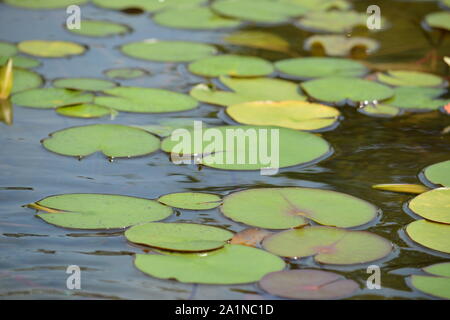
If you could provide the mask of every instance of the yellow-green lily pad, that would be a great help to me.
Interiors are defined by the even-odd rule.
[[[83,46],[74,42],[62,41],[36,40],[26,40],[28,41],[23,41],[18,44],[18,47],[21,52],[34,56],[48,58],[55,58],[66,57],[83,54],[87,49]]]
[[[41,62],[35,59],[29,57],[18,55],[11,57],[13,59],[13,63],[14,67],[29,69],[30,68],[35,68],[41,65]],[[10,57],[4,56],[1,56],[1,50],[0,52],[0,66],[5,65],[8,60]]]
[[[166,205],[177,208],[193,210],[205,210],[212,209],[218,207],[221,203],[221,198],[214,194],[195,192],[184,192],[180,193],[173,193],[162,196],[157,200]]]
[[[435,264],[422,269],[429,275],[412,275],[410,279],[412,287],[429,295],[440,298],[446,299],[450,299],[450,263],[445,263]]]
[[[426,180],[431,183],[435,185],[440,185],[446,187],[450,187],[450,160],[440,162],[429,166],[424,169],[423,174]]]
[[[408,206],[411,211],[420,216],[426,219],[431,221],[443,223],[450,224],[450,188],[438,188],[421,194],[417,196],[409,202]]]
[[[28,70],[18,68],[14,68],[13,71],[14,78],[12,92],[13,94],[27,90],[37,88],[43,84],[43,80],[41,76],[35,72]]]
[[[96,20],[82,20],[80,24],[80,28],[68,29],[69,32],[80,35],[92,37],[106,37],[116,35],[123,35],[130,32],[132,30],[128,26],[121,24],[108,21]]]
[[[287,40],[276,34],[271,32],[256,30],[240,30],[226,36],[224,40],[228,43],[235,45],[268,50],[286,53],[290,53],[290,44]]]
[[[79,91],[60,88],[40,88],[36,89],[26,90],[16,94],[12,98],[12,102],[17,105],[26,107],[46,109],[55,108],[62,106],[79,104],[82,103],[90,103],[94,98],[92,94],[89,94]]]
[[[65,78],[63,79],[58,79],[53,82],[53,86],[57,88],[64,88],[76,90],[87,91],[101,91],[113,88],[117,86],[117,84],[111,81],[101,79],[89,78]]]
[[[436,110],[450,102],[450,99],[439,99],[437,98],[446,92],[446,90],[441,88],[413,87],[397,87],[393,89],[394,93],[393,97],[389,99],[384,102],[385,104],[410,111]]]
[[[425,16],[425,21],[428,25],[429,26],[433,28],[443,29],[449,31],[450,31],[450,13],[446,11],[440,11],[438,12],[430,13]]]
[[[98,118],[113,114],[114,111],[108,108],[92,104],[77,104],[79,105],[74,105],[59,107],[55,110],[58,114],[69,117],[82,118]]]
[[[360,13],[352,10],[347,11],[310,11],[299,19],[296,24],[300,28],[309,31],[317,32],[340,33],[350,32],[354,27],[361,26],[366,26],[368,16],[364,13]]]
[[[396,86],[401,86],[424,87],[436,87],[442,85],[444,81],[441,77],[429,73],[414,71],[389,70],[385,73],[378,73],[377,76],[378,81],[389,85]]]
[[[425,220],[419,220],[411,223],[406,227],[406,232],[409,237],[414,241],[419,244],[430,249],[445,253],[450,254],[450,225],[440,223],[432,222]]]
[[[5,3],[14,6],[29,9],[50,9],[65,8],[71,5],[80,5],[85,4],[89,0],[37,0],[39,1],[33,0],[4,0]]]
[[[148,74],[149,73],[145,70],[140,69],[136,68],[118,68],[116,69],[111,69],[104,72],[105,75],[110,78],[115,79],[120,79],[124,80],[129,79],[133,79],[137,78],[142,77]]]

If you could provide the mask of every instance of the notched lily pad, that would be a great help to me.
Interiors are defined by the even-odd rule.
[[[87,49],[83,46],[74,42],[62,41],[33,40],[26,40],[28,41],[23,41],[18,44],[18,47],[21,52],[34,56],[48,58],[57,58],[66,57],[83,54]]]
[[[221,203],[222,199],[218,196],[213,194],[196,192],[185,192],[181,193],[173,193],[162,196],[158,199],[158,201],[169,206],[177,208],[193,210],[207,210],[212,209],[218,207]]]
[[[425,220],[420,220],[410,223],[406,228],[406,232],[409,237],[414,241],[423,246],[434,250],[450,254],[450,226],[447,224],[432,222]]]
[[[446,187],[450,187],[450,160],[440,162],[429,166],[424,169],[423,174],[426,180],[431,183],[435,185],[440,185]]]
[[[78,91],[59,88],[41,88],[37,89],[33,89],[24,91],[14,95],[12,98],[12,102],[17,105],[26,107],[46,109],[55,108],[68,105],[72,105],[84,103],[90,103],[94,97],[93,95]]]
[[[411,211],[420,216],[426,219],[431,221],[443,223],[450,224],[450,188],[439,188],[421,194],[417,196],[409,202],[408,206]]]
[[[432,296],[445,299],[450,299],[450,263],[441,263],[433,265],[423,268],[426,273],[431,275],[412,275],[410,279],[411,285],[416,289]]]
[[[74,90],[89,91],[101,91],[113,88],[117,86],[117,84],[111,81],[101,79],[89,78],[66,78],[64,79],[58,79],[53,82],[53,86],[57,88],[65,88]]]

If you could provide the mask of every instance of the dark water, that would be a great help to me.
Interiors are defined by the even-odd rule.
[[[253,284],[229,286],[194,285],[150,278],[133,267],[133,254],[143,250],[127,243],[121,232],[104,233],[68,230],[49,225],[34,216],[35,212],[21,206],[54,194],[83,192],[92,193],[109,193],[154,198],[167,193],[187,191],[207,191],[223,195],[246,188],[269,186],[307,186],[340,191],[368,200],[382,209],[382,216],[368,230],[392,240],[396,251],[378,263],[382,271],[382,290],[363,289],[354,299],[430,298],[409,288],[404,278],[423,266],[450,260],[450,255],[440,255],[420,247],[407,240],[403,229],[413,218],[403,211],[402,207],[412,196],[372,190],[371,185],[378,183],[418,183],[418,173],[426,166],[449,158],[449,136],[440,133],[450,123],[450,117],[436,112],[408,115],[393,119],[380,119],[363,116],[348,106],[342,109],[345,119],[338,128],[322,134],[333,146],[335,153],[330,158],[307,168],[295,167],[281,170],[276,176],[260,176],[258,172],[229,172],[205,168],[200,171],[194,166],[178,166],[171,164],[167,155],[160,152],[147,157],[109,162],[102,155],[93,155],[81,161],[53,154],[43,149],[39,141],[50,133],[68,127],[95,123],[150,124],[162,118],[191,117],[213,124],[223,124],[220,108],[202,104],[198,109],[181,113],[154,115],[120,113],[115,119],[83,120],[59,116],[52,110],[40,110],[14,107],[14,126],[0,125],[0,299],[15,298],[51,298],[62,299],[85,298],[144,299],[241,299],[270,298]],[[226,52],[244,52],[275,60],[285,58],[283,54],[226,46],[221,38],[230,31],[196,31],[169,29],[155,25],[146,14],[134,15],[104,10],[88,5],[82,7],[82,18],[103,19],[122,22],[133,28],[134,32],[122,37],[95,39],[74,35],[62,30],[66,17],[65,10],[36,11],[13,8],[0,3],[0,40],[15,42],[32,39],[69,40],[85,44],[90,48],[85,55],[67,59],[42,59],[43,65],[35,70],[44,76],[49,87],[52,79],[63,77],[102,77],[102,72],[110,68],[137,67],[149,70],[150,75],[139,79],[121,81],[122,85],[162,88],[186,93],[194,85],[205,80],[187,73],[184,65],[145,62],[127,58],[118,52],[117,45],[150,38],[196,41],[217,44]],[[404,63],[422,59],[431,49],[441,55],[450,53],[450,35],[439,43],[439,34],[431,32],[431,39],[426,38],[419,24],[425,13],[439,10],[434,2],[356,1],[356,7],[362,12],[370,4],[380,4],[383,16],[395,24],[390,30],[369,35],[382,42],[382,48],[368,59],[372,62]],[[196,212],[179,210],[169,221],[187,221],[222,226],[234,231],[243,230],[244,226],[223,218],[217,210]],[[364,288],[367,277],[366,265],[346,267],[319,266],[310,259],[291,261],[291,268],[308,266],[335,271],[355,280]],[[73,264],[82,266],[82,291],[66,290],[66,267]],[[308,34],[288,24],[272,29],[290,38],[293,45],[301,51],[303,40]],[[435,71],[448,77],[448,71],[440,63]],[[357,30],[354,34],[367,35],[367,30]]]

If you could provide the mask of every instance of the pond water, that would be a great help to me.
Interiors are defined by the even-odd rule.
[[[410,199],[411,195],[372,190],[371,186],[378,183],[419,183],[418,174],[425,166],[449,159],[449,136],[441,133],[450,123],[450,118],[438,112],[415,113],[392,119],[382,119],[365,116],[348,106],[341,108],[344,119],[337,128],[321,134],[334,147],[334,155],[312,166],[287,168],[272,176],[261,176],[258,172],[238,172],[174,165],[163,151],[145,157],[108,161],[98,153],[81,161],[47,152],[39,142],[51,132],[74,126],[96,123],[109,123],[142,125],[151,124],[165,118],[192,117],[213,125],[230,123],[218,107],[202,104],[193,111],[169,114],[144,114],[120,113],[113,119],[78,119],[59,116],[52,110],[41,110],[14,106],[14,125],[0,124],[1,161],[0,168],[0,299],[17,298],[21,299],[52,298],[58,299],[101,298],[124,299],[249,299],[272,298],[254,284],[225,286],[184,284],[176,281],[152,278],[137,270],[133,264],[133,255],[143,250],[127,242],[122,232],[94,232],[57,228],[35,217],[35,211],[21,206],[54,194],[83,192],[121,194],[153,199],[167,193],[189,191],[201,191],[225,195],[245,188],[294,186],[315,187],[347,193],[371,202],[383,210],[381,216],[369,226],[368,230],[391,240],[396,248],[391,255],[375,263],[381,267],[382,290],[363,289],[350,299],[427,299],[431,297],[411,289],[405,282],[405,278],[418,268],[449,260],[449,256],[417,246],[405,236],[404,227],[415,219],[403,211],[403,204]],[[258,55],[273,61],[286,58],[284,54],[227,45],[222,38],[231,31],[197,31],[165,28],[157,25],[145,14],[134,15],[98,8],[91,4],[82,6],[82,17],[118,21],[131,27],[133,32],[124,36],[104,38],[88,38],[69,33],[62,28],[67,16],[64,10],[24,10],[0,3],[0,41],[16,42],[33,39],[66,40],[85,44],[89,49],[84,55],[66,59],[40,59],[44,63],[34,70],[45,77],[47,87],[53,79],[64,77],[102,77],[105,70],[124,67],[137,67],[150,71],[149,75],[138,79],[118,81],[123,85],[161,88],[186,93],[192,86],[206,80],[188,73],[184,64],[156,63],[132,59],[121,54],[117,48],[120,44],[151,38],[194,41],[215,44],[223,51]],[[400,2],[390,1],[354,1],[355,8],[364,12],[369,4],[381,6],[383,16],[394,24],[389,30],[369,35],[368,30],[359,30],[359,35],[367,35],[381,42],[381,49],[366,59],[371,62],[386,63],[404,63],[422,59],[431,49],[442,55],[450,53],[450,36],[438,45],[425,37],[419,23],[424,14],[438,10],[435,2]],[[217,209],[205,211],[179,210],[166,221],[193,222],[221,226],[233,231],[244,230],[245,226],[224,218]],[[356,281],[365,289],[367,264],[347,267],[320,266],[309,258],[290,261],[290,268],[316,267],[337,272]],[[287,36],[302,55],[308,55],[302,49],[303,40],[310,34],[289,24],[274,27],[260,26],[259,29],[270,29]],[[82,290],[66,290],[67,265],[79,265],[82,270]],[[449,69],[435,70],[443,76]]]

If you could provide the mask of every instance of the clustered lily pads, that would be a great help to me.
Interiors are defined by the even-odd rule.
[[[446,299],[450,299],[450,262],[445,262],[443,263],[436,264],[423,268],[425,275],[412,275],[410,278],[410,282],[412,287],[429,295],[440,298]]]

